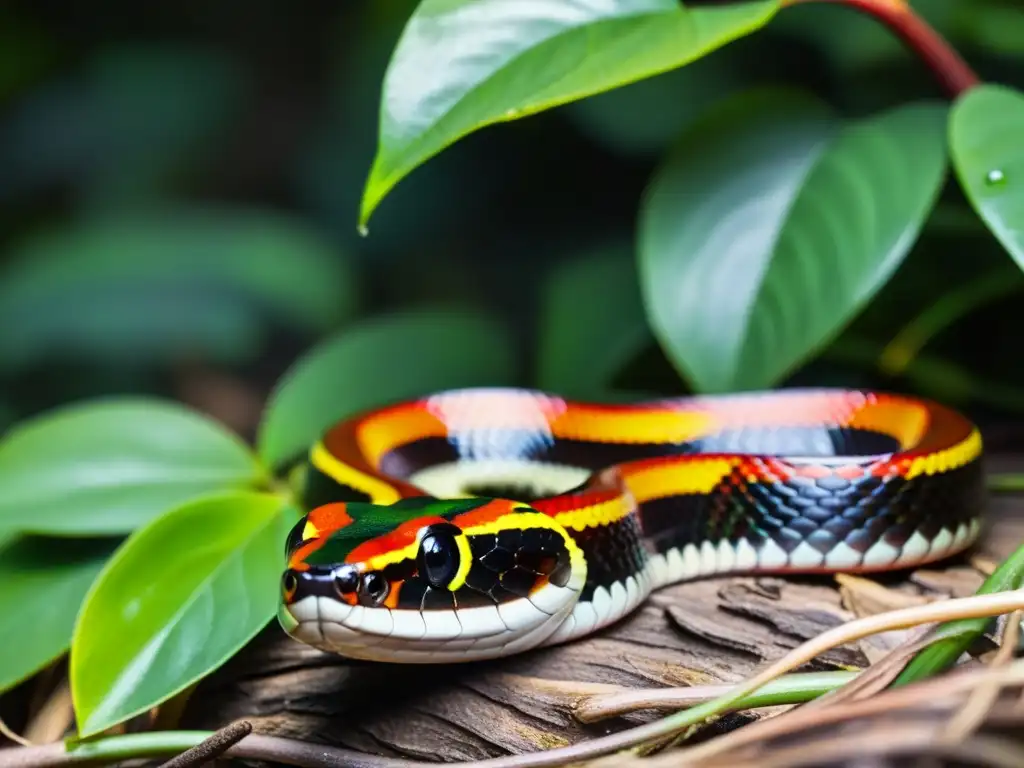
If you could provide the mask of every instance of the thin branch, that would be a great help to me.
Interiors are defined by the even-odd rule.
[[[251,733],[253,728],[249,721],[240,721],[227,726],[215,732],[209,737],[198,744],[164,763],[160,768],[198,768],[223,755],[229,749]]]
[[[940,627],[933,633],[911,639],[892,650],[876,663],[862,672],[797,673],[783,676],[767,684],[759,691],[736,702],[727,711],[809,702],[807,706],[830,705],[852,698],[872,694],[890,683],[902,670],[912,656],[932,644],[963,632],[955,627]],[[732,685],[714,685],[619,691],[596,693],[580,698],[574,709],[574,714],[580,722],[589,723],[646,709],[676,709],[702,703],[727,693]]]
[[[0,749],[0,764],[5,768],[63,768],[67,766],[100,765],[141,758],[170,757],[195,747],[214,734],[206,731],[157,732],[114,736],[83,743],[70,749],[61,743],[22,748]],[[368,755],[355,751],[272,736],[249,734],[224,752],[222,756],[264,761],[303,768],[426,768],[437,764]]]
[[[856,718],[884,714],[898,709],[916,707],[942,710],[948,708],[952,696],[986,685],[992,685],[999,689],[1024,684],[1024,659],[1001,669],[986,667],[967,671],[957,672],[890,690],[872,697],[826,708],[801,708],[772,719],[749,724],[742,729],[679,753],[677,765],[701,764],[713,757],[717,758],[771,738],[790,735],[809,728],[815,728]]]
[[[16,743],[24,747],[29,747],[33,745],[33,742],[20,735],[10,728],[2,718],[0,718],[0,734],[11,741]]]
[[[932,625],[925,625],[918,636],[909,639],[889,652],[848,684],[809,703],[807,707],[835,706],[846,701],[861,699],[875,694],[885,689],[902,671],[912,657],[931,645],[952,636],[959,634],[957,628],[944,625],[933,631],[929,631]]]
[[[612,717],[617,717],[643,710],[678,709],[706,702],[728,693],[734,686],[728,684],[632,690],[588,695],[576,703],[573,713],[579,721],[588,724]],[[786,675],[765,685],[759,692],[742,698],[725,712],[806,702],[846,685],[862,673],[839,671],[840,672],[801,673]]]

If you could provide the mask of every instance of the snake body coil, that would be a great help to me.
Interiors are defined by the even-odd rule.
[[[290,533],[279,620],[289,634],[307,644],[352,658],[409,663],[455,662],[503,656],[588,635],[626,616],[662,585],[712,574],[863,572],[918,566],[962,551],[977,539],[984,496],[980,434],[971,422],[941,404],[903,396],[847,390],[797,390],[668,400],[632,405],[578,404],[547,393],[518,389],[471,389],[446,392],[366,413],[333,426],[310,451],[304,500],[310,512]]]

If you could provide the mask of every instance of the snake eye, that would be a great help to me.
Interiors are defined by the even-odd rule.
[[[354,566],[346,565],[339,568],[335,573],[334,580],[337,591],[342,594],[350,594],[356,591],[359,582],[358,574]]]
[[[282,586],[285,597],[289,599],[294,595],[298,585],[297,577],[293,571],[289,569],[283,576],[282,581]]]
[[[428,528],[421,541],[417,562],[420,574],[435,588],[445,588],[457,574],[459,563],[459,551],[454,535],[460,531],[453,525],[438,525]]]
[[[371,607],[379,606],[387,597],[390,589],[390,585],[387,579],[378,572],[371,572],[365,574],[360,582],[358,592],[360,601],[364,606]]]

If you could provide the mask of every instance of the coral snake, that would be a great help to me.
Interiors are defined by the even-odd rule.
[[[307,514],[289,534],[278,621],[291,636],[306,644],[351,658],[400,663],[456,662],[499,657],[586,636],[627,616],[660,586],[714,574],[865,572],[918,566],[962,551],[979,535],[984,493],[980,433],[969,420],[939,403],[894,394],[832,389],[790,390],[673,399],[629,405],[573,402],[548,393],[522,389],[478,388],[448,391],[362,413],[328,429],[309,452],[302,491]]]

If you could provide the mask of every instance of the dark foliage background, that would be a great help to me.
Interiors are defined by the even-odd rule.
[[[455,303],[493,310],[515,330],[523,384],[532,384],[538,338],[543,337],[538,302],[552,269],[570,259],[611,251],[632,260],[637,202],[659,159],[682,127],[720,96],[756,84],[791,84],[811,89],[850,116],[940,93],[929,73],[873,21],[839,7],[790,8],[766,28],[688,67],[598,97],[472,134],[417,170],[385,199],[366,238],[357,232],[358,201],[374,153],[381,81],[388,57],[415,2],[250,2],[242,9],[196,3],[157,6],[108,1],[78,6],[54,2],[8,2],[0,12],[0,239],[3,271],[30,268],[35,237],[68,234],[93,223],[188,206],[243,232],[262,217],[288,216],[291,225],[325,239],[337,270],[306,269],[282,246],[278,268],[298,286],[288,299],[239,298],[242,266],[224,279],[208,280],[185,252],[194,242],[154,257],[128,237],[104,244],[118,264],[164,258],[173,266],[154,276],[123,281],[115,264],[106,280],[72,269],[59,286],[0,291],[0,394],[8,421],[65,402],[106,393],[151,392],[186,399],[250,431],[262,398],[289,363],[321,337],[366,317],[415,306]],[[993,427],[1017,419],[1024,408],[1024,364],[1019,357],[1018,305],[1023,278],[950,181],[917,246],[892,281],[837,342],[784,383],[880,386],[943,397]],[[1017,3],[994,0],[918,0],[913,5],[960,49],[984,79],[1024,84],[1024,18]],[[896,376],[879,369],[876,353],[911,320],[940,301],[955,305],[966,284],[982,279],[999,286],[928,342],[918,359]],[[678,393],[687,389],[652,341],[615,380],[622,390]],[[352,307],[307,323],[294,322],[303,287],[323,297],[325,274],[337,280],[338,302]],[[235,302],[259,334],[220,334],[217,307]],[[83,246],[72,236],[57,245],[58,261],[71,262]],[[71,334],[94,319],[100,334]],[[234,224],[237,209],[256,218]],[[218,259],[221,252],[211,244],[204,259]],[[152,241],[165,240],[166,230],[152,230]]]

